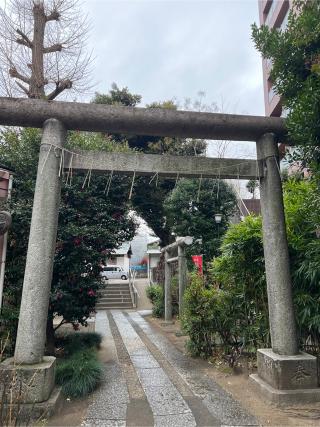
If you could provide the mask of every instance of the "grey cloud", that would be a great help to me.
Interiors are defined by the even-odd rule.
[[[205,91],[207,101],[215,101],[222,96],[229,101],[230,105],[237,104],[238,110],[253,114],[263,114],[262,72],[260,59],[250,39],[250,24],[258,20],[257,1],[109,1],[87,0],[84,5],[88,12],[93,25],[90,42],[94,48],[96,56],[94,77],[98,82],[97,90],[106,92],[113,81],[126,86],[131,90],[141,94],[145,103],[176,97],[181,100],[187,97],[194,98],[199,90]]]

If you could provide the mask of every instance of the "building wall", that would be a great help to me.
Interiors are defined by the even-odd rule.
[[[271,28],[286,28],[289,11],[292,5],[292,0],[258,0],[259,8],[260,25],[267,25]],[[265,111],[266,116],[282,116],[282,111],[281,100],[279,96],[274,93],[272,83],[269,77],[272,65],[269,60],[263,59],[262,61],[264,89]]]
[[[123,267],[124,270],[128,272],[129,270],[130,264],[130,260],[128,256],[129,255],[113,255],[115,256],[107,257],[106,261],[107,265],[113,265],[121,267]]]
[[[132,266],[136,266],[140,265],[141,261],[146,257],[147,248],[148,244],[148,234],[144,232],[138,232],[135,236],[130,243],[131,243],[132,255],[131,260],[131,264]]]

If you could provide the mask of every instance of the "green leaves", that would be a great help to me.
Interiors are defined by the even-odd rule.
[[[64,322],[70,322],[76,327],[80,324],[85,325],[88,317],[95,307],[99,289],[102,285],[99,276],[99,263],[106,255],[106,251],[111,251],[124,241],[132,238],[135,232],[136,225],[134,220],[128,216],[129,206],[127,196],[131,183],[124,177],[115,175],[107,198],[104,191],[108,177],[92,174],[89,187],[82,188],[85,175],[73,173],[72,185],[63,184],[60,205],[58,234],[55,255],[49,311],[49,320],[56,315],[62,315]],[[40,131],[33,129],[5,130],[1,135],[0,156],[7,165],[15,170],[13,192],[9,207],[13,214],[13,224],[10,230],[5,283],[5,296],[14,311],[19,306],[23,279],[32,209],[32,205],[40,143]],[[68,146],[72,148],[112,150],[116,147],[113,141],[103,135],[72,132],[68,134]],[[129,150],[124,141],[116,145],[118,150]],[[12,329],[16,329],[16,321],[12,320]]]
[[[208,179],[203,179],[200,186],[199,179],[180,179],[173,190],[166,199],[164,204],[166,220],[167,224],[176,235],[181,236],[191,235],[196,239],[202,239],[202,244],[192,247],[192,250],[199,251],[204,254],[207,263],[215,255],[217,255],[220,243],[220,238],[224,233],[229,223],[229,219],[235,210],[236,204],[236,197],[231,187],[223,181]],[[217,224],[214,217],[216,213],[222,213],[222,222]]]
[[[259,28],[255,25],[252,26],[252,37],[257,48],[264,58],[272,59],[272,68],[270,76],[275,91],[281,96],[283,105],[288,111],[287,126],[291,140],[302,147],[300,151],[300,159],[305,161],[314,171],[319,171],[319,158],[317,148],[320,144],[320,67],[319,63],[320,49],[320,2],[315,0],[310,0],[306,2],[295,1],[289,16],[287,28],[285,30],[271,29],[265,26]]]
[[[190,284],[185,291],[184,302],[184,311],[182,321],[183,330],[189,335],[189,341],[187,346],[191,354],[195,356],[207,357],[211,356],[216,342],[214,333],[218,332],[215,327],[215,322],[217,318],[217,313],[218,309],[217,302],[218,294],[214,288],[206,289],[202,279],[198,274],[194,274]]]
[[[62,386],[62,391],[65,396],[79,398],[87,395],[95,389],[102,380],[104,369],[102,363],[98,361],[97,355],[95,350],[92,348],[90,349],[85,349],[79,350],[73,354],[67,359],[58,362],[56,372],[56,380],[57,384]]]
[[[227,297],[227,313],[232,313],[231,319],[238,319],[240,327],[237,338],[243,340],[246,349],[269,344],[268,310],[261,226],[261,218],[248,216],[242,223],[231,226],[225,235],[221,248],[222,255],[214,259],[211,273],[214,281],[219,284]],[[309,342],[318,343],[320,336],[320,239],[316,239],[316,231],[320,225],[319,198],[319,190],[317,184],[314,180],[297,180],[291,179],[284,184],[284,198],[288,238],[296,313],[302,347],[308,338]],[[232,323],[227,325],[226,331],[233,330]]]

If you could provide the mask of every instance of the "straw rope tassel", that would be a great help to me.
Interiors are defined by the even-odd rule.
[[[104,193],[106,194],[107,197],[110,191],[111,185],[111,184],[113,176],[113,170],[112,170],[108,179],[107,185],[106,185]]]
[[[152,177],[149,182],[149,186],[153,181],[156,177],[157,179],[158,173],[157,171]]]
[[[93,165],[93,159],[91,165],[89,172],[88,181],[87,187],[89,188],[91,180]]]
[[[70,158],[70,161],[68,171],[66,183],[67,187],[68,185],[71,186],[72,182],[72,165],[74,153],[73,155],[73,152]]]
[[[177,173],[175,184],[174,188],[176,188],[179,178],[179,173]]]
[[[278,170],[280,177],[281,179],[281,172],[278,161],[277,162],[277,157],[275,156],[273,156]]]
[[[136,171],[134,171],[132,182],[129,195],[129,200],[131,200],[133,191],[134,183],[135,183]]]
[[[83,190],[85,187],[89,176],[90,170],[88,170],[83,183],[82,188]]]
[[[43,173],[43,171],[46,163],[50,154],[51,150],[53,146],[54,145],[50,145],[49,148],[48,152],[46,156],[43,164],[41,170],[41,176]]]
[[[201,175],[199,183],[198,191],[197,196],[197,203],[199,203],[200,199],[200,194],[202,182],[203,177],[201,173]]]
[[[62,147],[60,157],[59,177],[63,176],[64,159],[64,150]]]
[[[217,196],[216,194],[217,201],[219,197],[220,183],[221,170],[219,168],[219,175],[217,185]]]

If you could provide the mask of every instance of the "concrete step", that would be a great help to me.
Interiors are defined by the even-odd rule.
[[[130,295],[130,291],[129,289],[119,290],[111,290],[105,289],[107,290],[103,290],[99,293],[107,293],[111,295],[112,294],[125,294],[129,293]]]
[[[101,294],[102,293],[115,294],[126,293],[130,293],[130,291],[127,287],[127,289],[114,290],[110,290],[108,289],[102,290]]]
[[[119,286],[107,286],[103,289],[113,290],[115,291],[124,290],[128,290],[129,288],[129,286],[127,285],[123,285]]]
[[[132,309],[133,307],[133,305],[131,304],[115,304],[107,305],[103,304],[105,305],[97,305],[96,308],[97,310],[101,310],[118,309]]]
[[[99,293],[101,294],[99,295],[108,295],[112,296],[115,295],[113,296],[120,295],[130,295],[130,291],[124,291],[112,292],[108,291],[104,291]]]
[[[114,283],[105,282],[105,285],[109,287],[114,287],[129,286],[129,283],[128,282],[124,282]]]
[[[99,296],[99,299],[104,298],[104,299],[106,298],[110,299],[119,298],[131,298],[130,292],[129,294],[103,294]]]
[[[109,294],[117,294],[130,293],[130,290],[129,289],[117,290],[110,290],[106,289],[104,290],[100,290],[99,293],[102,294],[108,293]]]
[[[107,295],[111,297],[124,296],[124,297],[129,296],[130,296],[130,291],[113,292],[104,291],[106,292],[101,292],[100,295],[103,296]]]
[[[132,303],[132,299],[130,298],[116,298],[112,299],[108,298],[101,298],[97,303],[115,303],[121,302],[128,303]]]
[[[121,293],[114,294],[105,293],[98,295],[103,298],[110,298],[118,297],[120,298],[125,297],[129,297],[132,295],[129,293],[123,293],[119,294]]]

